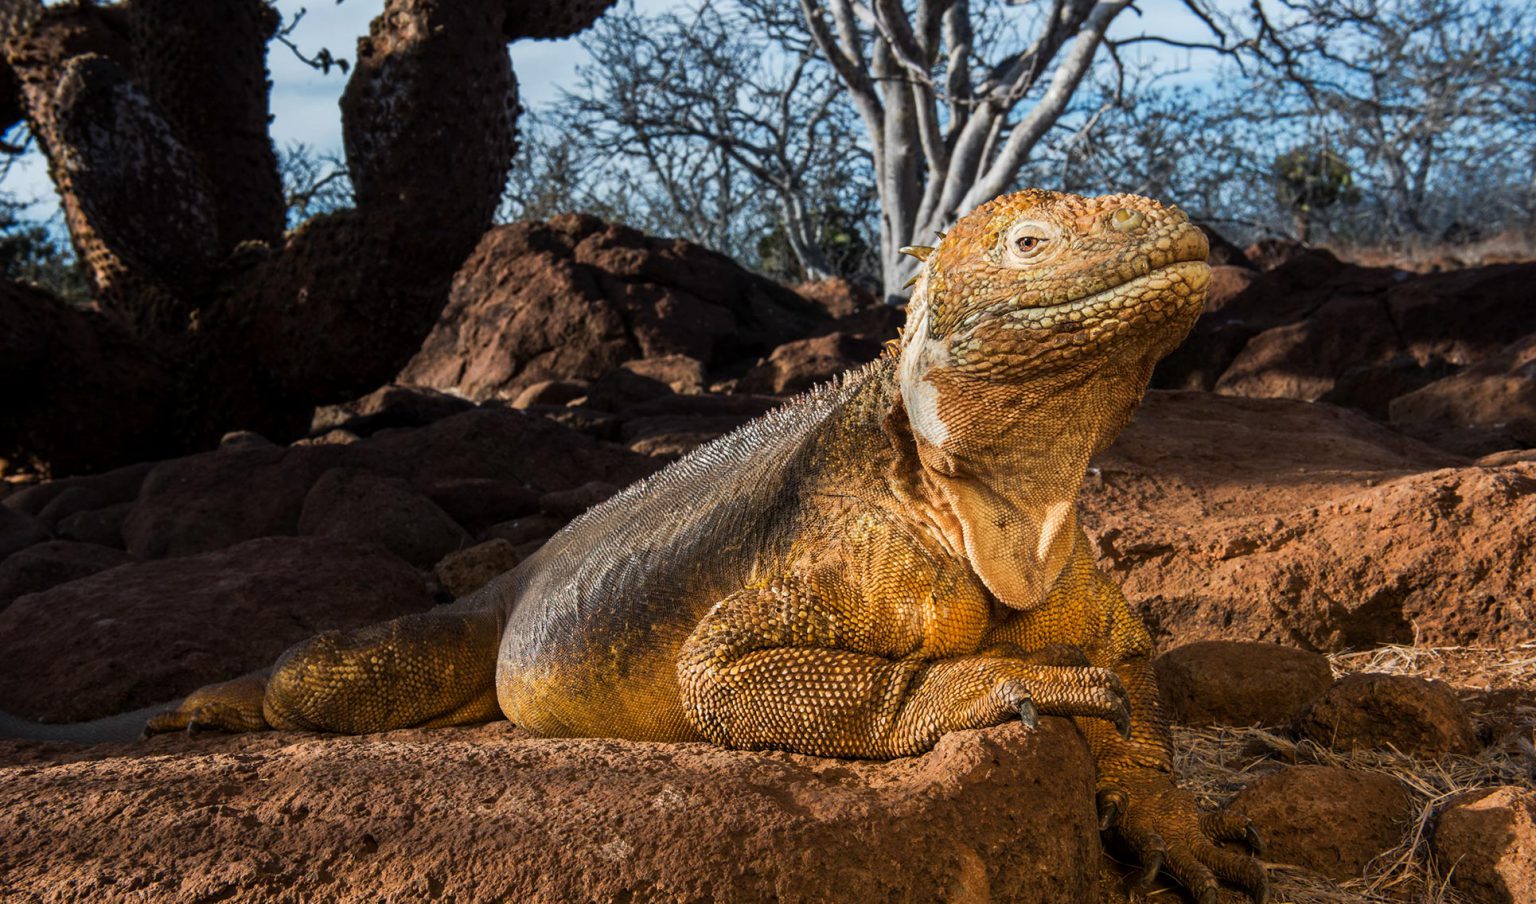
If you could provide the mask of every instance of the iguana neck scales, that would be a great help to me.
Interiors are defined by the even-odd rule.
[[[1169,740],[1149,667],[1150,639],[1118,590],[1097,568],[1074,506],[1088,460],[1111,441],[1139,402],[1156,361],[1183,338],[1202,308],[1209,272],[1204,234],[1176,209],[1133,195],[1092,198],[1026,190],[994,200],[962,218],[935,248],[910,249],[922,259],[901,341],[879,360],[705,447],[581,516],[515,569],[453,606],[354,632],[324,634],[287,652],[271,672],[204,689],[151,722],[150,729],[280,727],[352,732],[508,718],[539,735],[711,741],[732,747],[789,749],[816,755],[884,758],[924,752],[946,732],[1046,714],[1074,717],[1098,761],[1100,813],[1141,856],[1149,875],[1165,868],[1208,903],[1222,878],[1263,899],[1266,878],[1255,860],[1219,844],[1252,837],[1245,825],[1221,814],[1202,815],[1172,781]]]

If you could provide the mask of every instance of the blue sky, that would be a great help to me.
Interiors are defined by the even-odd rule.
[[[337,103],[347,78],[337,70],[325,75],[300,62],[288,49],[274,42],[269,51],[269,68],[273,82],[271,135],[279,149],[295,141],[306,143],[318,153],[341,153],[340,121]],[[353,60],[357,38],[365,34],[370,20],[383,6],[376,0],[306,0],[278,0],[277,6],[290,18],[303,9],[307,11],[293,39],[309,55],[323,47],[339,57]],[[559,41],[521,41],[509,47],[524,104],[533,108],[556,99],[561,88],[576,86],[576,67],[587,59],[575,38]],[[1141,17],[1128,12],[1119,16],[1111,33],[1122,38],[1149,31],[1170,37],[1203,40],[1207,33],[1177,0],[1141,0]],[[0,187],[30,204],[28,215],[45,220],[57,211],[58,202],[40,154],[34,152],[16,163]],[[1184,65],[1189,53],[1150,45],[1138,45],[1125,59],[1130,65]],[[683,0],[636,0],[635,7],[644,13],[692,5]],[[1207,71],[1212,61],[1195,59],[1198,70]]]

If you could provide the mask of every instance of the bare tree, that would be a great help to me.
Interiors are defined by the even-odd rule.
[[[279,17],[265,0],[129,0],[109,5],[8,0],[0,8],[0,129],[23,120],[48,159],[73,245],[89,279],[93,305],[72,309],[38,288],[0,280],[0,458],[25,460],[54,473],[92,469],[206,447],[227,429],[256,429],[283,440],[305,430],[313,406],[364,392],[390,377],[418,347],[444,303],[451,277],[492,220],[513,147],[516,95],[505,44],[515,37],[561,37],[586,27],[612,0],[510,3],[504,0],[390,0],[361,42],[340,107],[354,206],[315,216],[286,234],[283,186],[268,130],[267,46],[279,33]],[[329,54],[316,63],[342,68]]]
[[[1536,53],[1536,13],[1528,4],[1481,0],[1294,0],[1286,6],[1289,33],[1299,50],[1295,61],[1307,90],[1285,82],[1255,87],[1268,110],[1270,129],[1283,132],[1288,121],[1312,141],[1312,154],[1336,148],[1352,172],[1362,203],[1328,211],[1334,234],[1391,241],[1437,239],[1452,225],[1481,228],[1531,215],[1536,179],[1536,72],[1530,64]]]
[[[297,226],[315,215],[332,212],[349,206],[353,201],[352,189],[345,161],[332,154],[318,154],[308,145],[302,142],[291,142],[288,146],[277,151],[277,164],[283,190],[286,213],[285,220],[289,226]],[[333,58],[331,65],[339,65]]]
[[[1131,0],[1057,0],[1034,11],[974,7],[968,0],[919,0],[914,10],[895,0],[801,0],[800,6],[812,43],[839,76],[863,122],[872,154],[882,211],[881,248],[883,279],[888,293],[901,284],[909,268],[896,249],[951,222],[957,213],[1006,190],[1031,152],[1066,110],[1070,99],[1098,56],[1111,22],[1131,5]]]
[[[857,139],[857,125],[842,98],[842,87],[806,43],[791,49],[776,43],[738,7],[705,0],[689,11],[640,16],[631,9],[610,13],[581,41],[593,63],[580,69],[581,83],[547,113],[561,146],[548,147],[547,166],[556,171],[580,155],[583,171],[600,175],[597,181],[576,174],[576,193],[591,199],[602,195],[604,207],[627,207],[631,224],[681,235],[750,262],[765,231],[764,213],[772,219],[806,275],[821,278],[838,269],[824,247],[829,211],[858,214],[857,207],[868,204],[868,158]],[[615,197],[616,182],[629,197],[627,203]]]

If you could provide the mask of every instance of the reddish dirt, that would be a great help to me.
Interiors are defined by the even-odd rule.
[[[1083,523],[1098,546],[1101,564],[1121,585],[1164,646],[1205,639],[1264,640],[1317,650],[1345,650],[1418,640],[1433,644],[1519,642],[1536,631],[1536,560],[1523,554],[1527,525],[1536,522],[1536,461],[1484,467],[1409,439],[1344,408],[1276,399],[1238,399],[1193,392],[1153,392],[1114,446],[1095,461],[1082,500]]]

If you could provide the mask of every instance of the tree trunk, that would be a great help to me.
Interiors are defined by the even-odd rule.
[[[208,447],[230,429],[253,429],[285,442],[306,431],[313,407],[361,394],[390,379],[419,346],[445,302],[451,277],[491,223],[514,147],[516,88],[504,44],[511,38],[565,36],[589,25],[613,0],[518,2],[495,0],[389,0],[363,40],[341,104],[348,165],[357,207],[315,218],[285,237],[281,185],[268,127],[266,49],[278,19],[263,0],[132,0],[112,6],[66,5],[46,8],[31,0],[0,11],[6,77],[19,84],[20,107],[50,164],[73,243],[93,286],[94,311],[72,311],[31,289],[0,284],[0,407],[0,455],[58,475]]]

